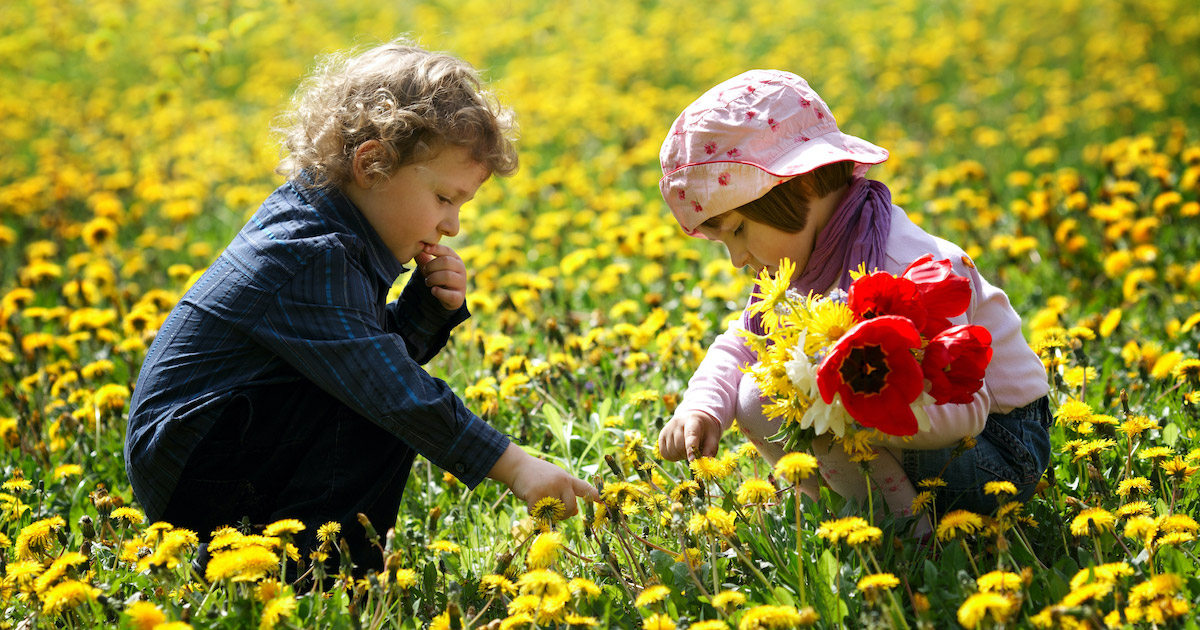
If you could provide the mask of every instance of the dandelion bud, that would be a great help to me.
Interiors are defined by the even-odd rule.
[[[92,545],[92,540],[85,540],[82,544],[80,548],[80,553],[85,556],[90,557],[91,553]]]
[[[84,539],[89,541],[95,538],[95,531],[93,521],[90,516],[85,514],[86,515],[81,516],[78,523],[82,535]]]
[[[358,513],[357,518],[359,522],[363,527],[366,532],[367,538],[377,543],[378,541],[378,535],[368,517],[362,513]]]
[[[453,630],[463,630],[461,610],[456,602],[450,602],[447,611],[449,614],[449,627]]]
[[[606,540],[599,540],[599,547],[601,555],[607,557],[610,553],[610,548]]]
[[[928,597],[921,593],[914,593],[912,598],[913,608],[919,615],[929,611],[931,606]]]
[[[1123,413],[1127,416],[1130,415],[1130,412],[1128,395],[1125,389],[1120,390],[1120,402]]]
[[[614,457],[610,454],[606,454],[604,457],[605,461],[616,476],[620,479],[624,479],[625,475]]]
[[[513,558],[513,554],[509,552],[502,552],[504,553],[497,554],[495,567],[492,573],[499,574],[503,574],[505,570],[509,567]]]
[[[352,571],[353,565],[349,548],[344,537],[339,540],[340,566],[340,571],[345,574],[349,575]]]
[[[395,527],[389,528],[385,536],[385,553],[391,554],[395,548]]]

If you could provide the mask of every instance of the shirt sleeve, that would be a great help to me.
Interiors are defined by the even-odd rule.
[[[888,436],[885,442],[887,446],[904,449],[931,450],[953,447],[966,437],[975,437],[983,431],[987,421],[992,400],[985,386],[976,392],[969,403],[951,403],[940,405],[928,405],[923,408],[930,418],[930,429],[926,431],[919,431],[913,436],[907,438],[899,436]]]
[[[307,378],[357,412],[402,439],[437,466],[448,471],[472,489],[483,479],[507,447],[509,439],[474,415],[442,380],[432,377],[418,364],[401,334],[386,330],[380,316],[381,299],[377,301],[375,281],[347,256],[345,250],[334,248],[316,253],[273,298],[255,332],[257,339]]]
[[[401,335],[410,354],[417,363],[423,365],[433,358],[446,344],[453,329],[471,316],[465,304],[455,311],[447,310],[437,299],[426,284],[420,269],[414,269],[399,298],[387,305],[386,330]]]
[[[756,360],[754,354],[737,331],[741,328],[740,319],[730,323],[727,330],[718,336],[708,350],[705,357],[689,381],[684,397],[675,413],[683,411],[697,411],[705,413],[716,419],[725,431],[733,425],[740,383],[743,373],[740,369]]]

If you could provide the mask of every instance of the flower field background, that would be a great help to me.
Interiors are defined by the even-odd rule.
[[[1188,0],[825,3],[450,1],[408,2],[11,0],[0,11],[0,466],[0,628],[572,627],[711,628],[858,627],[1196,627],[1200,378],[1200,14]],[[492,481],[470,491],[423,460],[416,464],[397,523],[373,523],[389,570],[357,581],[335,573],[314,589],[281,582],[283,557],[338,556],[335,530],[321,550],[289,548],[296,523],[280,522],[264,531],[222,531],[207,570],[194,571],[196,533],[144,520],[125,479],[122,448],[127,402],[146,348],[174,303],[276,185],[279,141],[269,130],[301,78],[323,54],[407,34],[428,48],[452,52],[479,67],[519,119],[522,169],[514,178],[490,180],[462,213],[463,232],[451,242],[471,269],[470,319],[428,368],[458,390],[476,412],[538,454],[602,486],[604,502],[557,523],[552,505],[536,515]],[[708,87],[753,66],[786,69],[808,78],[848,132],[892,150],[888,162],[872,170],[916,222],[964,246],[987,276],[1008,291],[1051,378],[1053,463],[1038,494],[1025,505],[1007,504],[994,514],[947,513],[926,541],[912,536],[914,523],[830,496],[798,500],[792,484],[805,465],[771,469],[732,431],[722,439],[720,456],[689,466],[656,458],[655,438],[713,337],[740,311],[754,279],[731,267],[720,246],[684,237],[657,195],[657,149],[675,115]]]

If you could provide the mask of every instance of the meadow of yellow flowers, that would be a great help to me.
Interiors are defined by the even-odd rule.
[[[1196,627],[1200,379],[1200,13],[1190,0],[768,2],[471,0],[414,2],[278,0],[9,0],[0,10],[0,463],[0,628],[535,628],[755,629],[804,627],[994,628]],[[519,118],[522,170],[513,178],[489,181],[462,213],[463,232],[452,242],[471,271],[470,319],[428,369],[453,384],[473,409],[535,453],[599,484],[604,500],[567,521],[551,501],[531,512],[493,483],[469,491],[426,462],[417,462],[397,522],[370,524],[387,570],[355,580],[347,568],[294,586],[281,578],[286,558],[338,557],[337,526],[321,527],[319,549],[298,549],[289,541],[304,524],[284,520],[254,532],[231,526],[214,533],[208,566],[192,567],[199,533],[146,521],[126,481],[121,451],[128,399],[147,345],[174,303],[276,185],[280,144],[270,129],[298,82],[323,54],[403,36],[474,63]],[[675,115],[710,85],[755,66],[802,74],[830,104],[844,130],[892,150],[890,160],[872,171],[916,221],[963,246],[1013,300],[1051,379],[1053,462],[1035,497],[1025,505],[1003,501],[995,514],[939,514],[933,537],[914,538],[909,520],[870,519],[867,508],[825,493],[820,501],[798,498],[794,485],[813,472],[813,461],[791,456],[772,469],[732,431],[716,457],[678,465],[656,457],[654,440],[712,339],[743,304],[754,280],[730,265],[719,246],[685,238],[657,195],[657,149]]]

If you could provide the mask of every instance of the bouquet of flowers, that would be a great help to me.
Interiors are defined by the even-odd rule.
[[[750,314],[760,316],[764,335],[745,333],[761,362],[748,369],[765,397],[764,412],[769,418],[782,418],[780,434],[788,451],[807,449],[814,437],[829,432],[842,439],[862,429],[873,429],[888,435],[910,436],[929,427],[926,405],[970,402],[980,386],[992,354],[990,332],[977,325],[950,325],[949,318],[964,314],[972,298],[968,279],[953,272],[950,260],[936,260],[928,254],[913,262],[899,277],[879,270],[868,274],[864,269],[852,273],[853,281],[847,292],[836,289],[825,296],[799,295],[788,287],[796,265],[785,258],[773,278],[765,269],[758,277]]]

